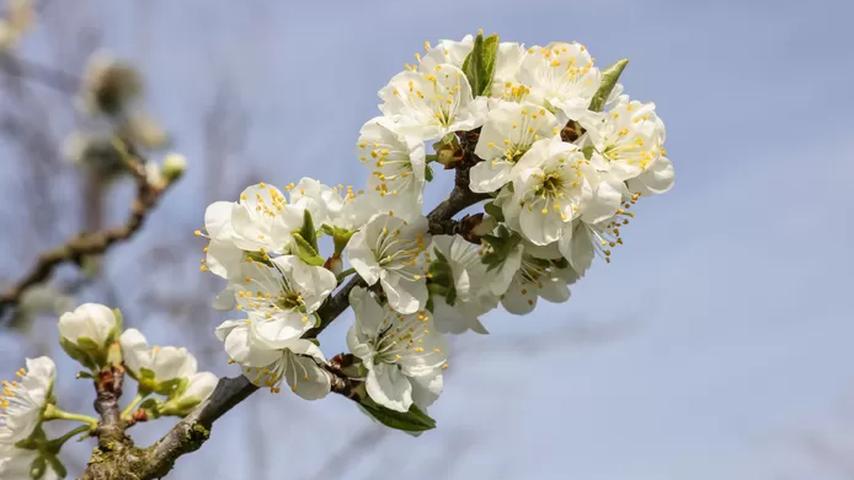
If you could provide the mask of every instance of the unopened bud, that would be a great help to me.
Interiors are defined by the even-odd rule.
[[[166,181],[171,183],[181,177],[186,169],[186,159],[183,155],[176,153],[170,153],[164,158],[161,170],[161,174]]]

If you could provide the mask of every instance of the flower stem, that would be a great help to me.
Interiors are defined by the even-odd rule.
[[[76,421],[82,423],[87,426],[88,429],[93,430],[97,428],[98,420],[92,416],[76,413],[66,412],[60,409],[53,404],[48,404],[43,414],[43,420],[47,421],[54,420],[63,420]]]
[[[336,277],[337,281],[340,282],[343,280],[348,276],[356,272],[354,268],[349,268],[339,273]]]
[[[121,413],[121,418],[126,420],[130,418],[134,410],[147,396],[147,394],[137,393],[131,402],[125,408]]]
[[[69,440],[79,434],[88,432],[92,430],[89,425],[81,425],[55,439],[53,439],[47,442],[47,450],[55,454],[59,452],[64,444]]]

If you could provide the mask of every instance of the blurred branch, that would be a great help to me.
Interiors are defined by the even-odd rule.
[[[85,257],[104,253],[113,245],[130,238],[139,231],[148,215],[174,180],[165,179],[164,183],[154,183],[149,180],[143,161],[134,151],[128,151],[125,157],[127,167],[137,184],[137,193],[128,218],[124,225],[93,232],[83,232],[75,236],[62,245],[41,254],[32,269],[9,289],[0,294],[0,318],[6,310],[18,304],[22,295],[27,288],[45,281],[59,265],[70,262],[80,265]]]
[[[12,56],[8,54],[2,54],[0,57],[0,69],[7,75],[26,80],[32,81],[53,89],[59,92],[73,96],[78,92],[80,81],[76,76],[67,72],[37,63]]]

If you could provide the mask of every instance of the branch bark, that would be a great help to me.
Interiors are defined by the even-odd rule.
[[[18,304],[23,294],[28,288],[47,280],[59,265],[70,262],[80,265],[85,257],[104,253],[115,244],[129,239],[139,231],[151,210],[155,207],[165,191],[175,181],[167,181],[162,184],[153,184],[148,180],[142,159],[130,152],[127,161],[127,166],[137,185],[137,192],[128,217],[124,225],[93,232],[82,232],[69,239],[65,244],[43,253],[38,258],[35,264],[27,274],[6,291],[0,294],[0,319],[5,312]]]
[[[177,459],[183,455],[197,450],[209,437],[214,422],[227,412],[258,390],[246,377],[221,378],[212,395],[194,412],[179,422],[155,444],[145,449],[135,448],[129,438],[123,442],[123,447],[104,457],[92,457],[82,480],[128,479],[145,480],[162,478],[172,469]],[[427,216],[431,231],[444,231],[448,226],[457,224],[452,218],[466,208],[486,199],[489,195],[473,193],[469,189],[469,169],[478,159],[473,154],[474,143],[461,138],[465,151],[464,160],[456,167],[455,186],[448,198],[436,206]],[[351,289],[366,282],[356,275],[334,294],[318,311],[320,325],[305,334],[306,339],[316,337],[336,319],[349,305],[348,295]],[[351,399],[356,383],[342,373],[333,361],[323,367],[331,374],[332,391]]]

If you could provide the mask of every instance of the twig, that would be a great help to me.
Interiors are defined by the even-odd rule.
[[[130,238],[139,231],[151,210],[155,207],[164,192],[174,181],[167,180],[162,184],[149,183],[143,163],[135,153],[131,152],[127,157],[127,167],[137,183],[137,193],[128,218],[124,225],[94,232],[82,232],[73,237],[63,245],[41,254],[32,269],[12,287],[0,295],[0,319],[6,310],[18,304],[22,295],[29,287],[43,282],[48,279],[56,267],[66,262],[81,263],[86,256],[104,254],[112,245]]]
[[[95,409],[101,417],[96,433],[99,439],[99,446],[102,450],[109,449],[114,442],[120,442],[125,438],[123,425],[120,417],[118,401],[122,393],[124,373],[123,367],[113,367],[99,372],[95,382],[96,396]]]
[[[145,449],[137,449],[128,438],[123,447],[107,457],[92,458],[82,479],[95,480],[114,478],[130,478],[145,480],[163,477],[172,469],[176,460],[181,456],[196,450],[208,439],[213,423],[232,408],[259,389],[244,376],[220,379],[212,395],[194,412],[176,424],[171,430],[152,446]],[[468,169],[477,159],[473,155],[473,144],[467,146],[464,141],[465,153],[464,161],[457,167],[454,188],[447,199],[435,207],[427,216],[431,230],[453,222],[452,218],[466,208],[486,198],[486,195],[471,192],[468,187]],[[306,339],[316,337],[349,306],[348,294],[356,285],[364,285],[364,280],[357,276],[349,281],[324,303],[318,311],[320,325],[305,334]],[[331,374],[331,391],[352,399],[358,382],[344,375],[333,361],[323,367]]]
[[[47,66],[12,56],[8,54],[2,54],[0,57],[0,67],[5,74],[15,77],[27,80],[31,80],[67,95],[75,95],[78,91],[80,85],[80,81],[75,75]]]

